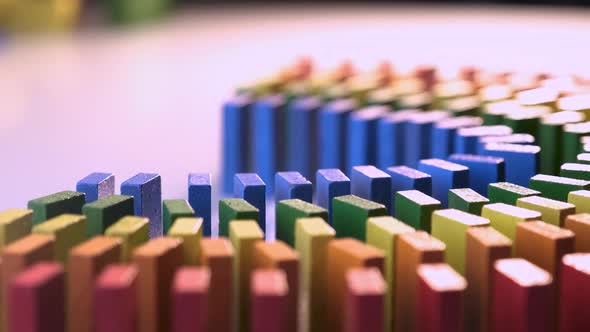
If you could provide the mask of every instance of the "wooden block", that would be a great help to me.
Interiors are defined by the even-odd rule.
[[[317,142],[318,137],[317,126],[319,109],[322,105],[321,99],[317,96],[311,95],[306,95],[299,97],[295,97],[287,106],[285,126],[286,151],[285,169],[299,171],[304,177],[312,177],[317,167],[317,157],[318,153]]]
[[[219,236],[229,236],[229,226],[232,221],[237,220],[258,220],[259,216],[259,210],[255,207],[243,199],[233,198],[229,198],[220,200],[218,210],[219,217],[218,232]]]
[[[203,238],[200,243],[201,264],[209,268],[210,276],[207,326],[207,331],[232,332],[234,326],[232,317],[234,312],[233,305],[234,292],[233,277],[234,250],[229,240],[225,238]]]
[[[563,125],[562,143],[562,151],[561,162],[563,163],[576,162],[576,156],[579,152],[581,145],[580,141],[580,137],[588,135],[590,132],[590,122],[581,122],[577,123],[571,123]]]
[[[417,300],[416,300],[418,308],[415,321],[416,331],[423,332],[460,332],[464,330],[464,314],[463,309],[464,295],[467,284],[464,278],[452,269],[448,264],[420,264],[417,270],[418,280]]]
[[[169,230],[173,225],[176,219],[183,217],[191,218],[195,216],[195,212],[186,200],[182,199],[173,199],[171,200],[163,200],[162,205],[162,212],[163,234],[168,234]]]
[[[494,262],[498,259],[507,258],[511,258],[512,241],[493,228],[491,227],[474,227],[467,229],[466,233],[465,254],[465,277],[467,281],[467,287],[465,295],[465,305],[466,311],[465,313],[466,331],[475,331],[486,332],[489,330],[490,314],[490,306],[492,295],[492,278]]]
[[[516,203],[519,198],[531,196],[536,195],[540,195],[541,192],[511,183],[507,182],[489,183],[488,190],[488,197],[491,203],[503,203],[512,205],[516,205]]]
[[[321,169],[316,172],[316,204],[328,210],[329,220],[329,224],[332,224],[333,215],[332,204],[333,198],[350,194],[350,180],[343,172],[338,169]]]
[[[199,249],[200,251],[200,243],[202,236],[202,232],[203,218],[190,217],[178,217],[168,232],[168,236],[178,238],[183,240],[182,244],[184,253],[184,264],[189,265],[198,265],[200,256]]]
[[[394,196],[396,192],[408,190],[418,190],[428,195],[432,195],[432,177],[428,174],[406,166],[397,166],[393,167],[387,167],[386,172],[392,177],[392,193]],[[392,215],[393,213],[395,210],[392,211]]]
[[[441,208],[441,203],[432,197],[415,190],[409,190],[407,191],[398,191],[395,195],[395,217],[416,229],[423,230],[430,233],[431,225],[431,216],[433,211]]]
[[[478,108],[471,108],[474,106],[479,106],[479,100],[476,100],[477,104],[473,105],[473,97],[471,96],[466,98],[461,98],[450,100],[447,104],[447,106],[454,106],[453,108],[449,107],[448,109],[453,112],[455,116],[435,123],[432,129],[431,144],[432,151],[431,156],[435,158],[445,159],[454,152],[454,144],[456,133],[459,128],[478,126],[482,125],[483,121],[481,117],[470,116],[465,113],[470,113]]]
[[[3,331],[8,331],[9,319],[7,312],[8,293],[10,285],[14,277],[35,263],[43,261],[52,261],[55,257],[55,242],[54,237],[46,235],[36,234],[32,234],[16,241],[4,248],[2,256],[2,300],[0,307],[2,311]]]
[[[573,191],[590,189],[590,181],[579,180],[570,178],[541,174],[538,174],[530,178],[530,188],[540,191],[542,196],[566,202],[567,200],[569,192]]]
[[[535,220],[541,220],[541,215],[539,212],[517,207],[502,203],[495,203],[493,204],[484,205],[481,216],[490,220],[490,225],[512,241],[515,241],[516,227],[518,223]],[[514,246],[513,248],[513,254],[514,252]]]
[[[346,271],[352,268],[374,267],[382,271],[384,266],[384,256],[381,251],[369,245],[363,243],[355,239],[347,238],[330,241],[328,245],[326,272],[327,304],[324,318],[327,327],[326,331],[342,331],[344,326],[346,291]]]
[[[296,224],[296,234],[295,247],[300,256],[301,286],[301,291],[300,301],[303,308],[303,318],[301,322],[302,329],[316,332],[324,330],[325,316],[322,311],[327,305],[327,294],[325,282],[328,244],[335,236],[335,230],[327,224],[324,219],[317,217],[310,218],[298,218]]]
[[[252,277],[250,286],[251,308],[251,330],[258,332],[278,332],[285,331],[290,327],[288,318],[289,298],[289,289],[286,275],[283,270],[277,269],[257,269],[252,272]]]
[[[458,272],[463,276],[465,272],[465,253],[466,233],[469,228],[487,226],[491,223],[488,219],[474,215],[455,209],[436,210],[432,216],[432,236],[442,241],[446,245],[445,261]]]
[[[90,203],[95,201],[101,198],[109,196],[114,194],[115,176],[111,173],[107,173],[93,172],[76,183],[76,192],[81,192],[85,194],[85,202]]]
[[[55,259],[66,265],[69,250],[79,244],[86,240],[86,219],[84,215],[62,214],[61,216],[55,217],[33,227],[32,233],[39,234],[50,235],[54,237],[55,241]]]
[[[345,277],[346,289],[344,320],[345,331],[350,332],[380,332],[384,331],[384,312],[385,294],[387,287],[379,269],[373,267],[371,268],[353,268],[348,270]]]
[[[302,175],[298,172],[277,172],[275,175],[275,201],[278,201],[290,199],[299,199],[311,203],[312,201],[312,184]]]
[[[177,239],[162,237],[150,240],[133,251],[133,262],[138,266],[137,293],[137,313],[138,321],[137,332],[149,332],[168,331],[171,326],[171,314],[169,302],[173,277],[176,269],[182,265],[183,260],[182,241]]]
[[[132,196],[118,195],[111,195],[86,204],[82,208],[82,213],[86,216],[87,236],[90,237],[103,234],[107,228],[123,217],[129,215],[129,216],[133,215],[134,204]]]
[[[100,236],[97,236],[72,248],[69,253],[68,257],[67,274],[67,327],[68,331],[92,332],[94,324],[94,290],[95,280],[105,266],[119,261],[121,255],[120,252],[121,242],[119,239]]]
[[[104,268],[102,272],[98,275],[94,289],[94,332],[135,332],[137,324],[137,289],[138,269],[133,265],[113,264]]]
[[[223,107],[223,174],[223,193],[231,193],[233,188],[233,178],[236,173],[245,171],[249,168],[250,162],[251,150],[249,140],[251,133],[249,122],[251,117],[251,106],[253,101],[250,95],[241,93],[224,102]]]
[[[590,214],[586,213],[581,213],[579,214],[569,215],[566,219],[564,224],[564,228],[568,229],[574,233],[575,233],[575,252],[590,252]]]
[[[575,205],[576,213],[590,213],[590,190],[578,190],[576,191],[570,191],[568,195],[568,203]]]
[[[296,220],[300,218],[319,217],[328,222],[328,214],[326,209],[299,199],[289,199],[287,200],[278,201],[276,207],[276,216],[275,220],[276,226],[276,238],[285,242],[291,246],[294,246],[296,240],[295,233]]]
[[[30,234],[32,227],[32,219],[33,211],[26,209],[8,209],[0,212],[0,254],[4,247],[13,242]]]
[[[346,134],[347,136],[346,164],[345,173],[352,174],[352,170],[354,166],[363,165],[375,165],[377,157],[377,137],[376,133],[378,120],[390,111],[390,108],[386,106],[368,106],[351,113],[348,119]]]
[[[447,159],[451,162],[465,166],[469,168],[469,187],[481,195],[487,195],[488,187],[490,184],[505,180],[505,168],[504,159],[495,157],[479,155],[463,154],[453,154]]]
[[[299,254],[293,249],[282,241],[274,241],[272,242],[259,242],[255,244],[254,253],[254,261],[257,269],[279,269],[285,272],[288,284],[287,305],[285,314],[286,324],[284,331],[289,332],[298,332],[298,319],[299,287],[299,275],[300,271],[299,262]]]
[[[407,125],[411,115],[418,113],[420,110],[412,109],[407,109],[389,113],[383,116],[378,120],[377,127],[377,155],[376,166],[381,169],[385,169],[393,165],[403,165],[406,152],[406,147],[402,144],[390,144],[390,142],[403,141]],[[401,190],[417,189],[415,188],[406,188]]]
[[[172,331],[175,332],[207,332],[208,303],[210,279],[210,273],[208,267],[184,267],[177,270],[174,279],[172,287],[172,298],[171,302],[172,308]]]
[[[392,205],[392,186],[391,177],[386,173],[371,165],[365,166],[355,166],[352,168],[351,181],[351,194],[380,204],[384,205],[388,211],[391,211]]]
[[[415,232],[415,229],[392,217],[388,216],[381,217],[372,217],[367,220],[366,240],[367,244],[371,245],[383,251],[385,257],[384,266],[384,278],[387,285],[384,296],[384,326],[387,331],[391,331],[393,326],[394,300],[392,292],[395,287],[395,278],[394,280],[395,268],[396,244],[400,234]]]
[[[524,259],[518,258],[497,260],[494,265],[491,325],[490,332],[503,332],[507,331],[520,332],[534,331],[539,332],[547,332],[552,330],[550,326],[552,287],[552,279],[549,273]]]
[[[36,225],[56,216],[67,213],[78,214],[82,213],[82,207],[85,203],[85,195],[84,193],[69,191],[64,191],[53,194],[28,201],[28,209],[33,210],[33,218],[32,216],[33,225]]]
[[[387,207],[382,204],[364,199],[354,195],[348,195],[334,198],[332,202],[333,210],[333,226],[336,232],[337,238],[352,237],[364,242],[366,235],[366,221],[370,217],[387,215]]]
[[[203,218],[203,236],[211,236],[211,174],[207,173],[190,173],[188,177],[188,199],[189,203],[195,212],[195,216]]]
[[[534,221],[530,222],[517,224],[515,245],[516,249],[516,256],[521,257],[540,267],[550,273],[556,281],[559,280],[559,275],[562,257],[566,254],[574,252],[574,234],[572,231],[539,221]]]
[[[152,238],[163,235],[162,228],[162,210],[161,187],[161,178],[159,174],[153,173],[138,173],[121,184],[121,195],[134,196],[134,215],[146,217],[149,219],[149,236]]]
[[[440,201],[443,207],[448,207],[448,190],[455,188],[467,188],[469,185],[469,168],[459,164],[457,164],[440,159],[424,159],[419,162],[418,170],[430,174],[432,177],[432,196],[436,199]]]
[[[357,103],[353,98],[341,98],[331,101],[326,101],[325,106],[320,109],[318,117],[319,151],[319,167],[323,169],[328,168],[338,168],[344,170],[346,167],[346,150],[347,146],[346,141],[342,139],[346,134],[346,128],[350,114],[359,107]],[[337,84],[334,88],[338,88]],[[265,140],[269,139],[265,136]]]
[[[578,253],[576,254],[567,254],[562,258],[561,267],[561,279],[559,283],[559,332],[565,332],[588,331],[590,330],[590,300],[590,253]]]
[[[261,229],[266,233],[266,185],[260,177],[255,173],[239,173],[234,176],[234,197],[243,199],[258,209],[259,212],[258,217],[258,222]]]
[[[121,247],[121,262],[130,262],[132,254],[135,249],[149,240],[149,219],[144,217],[125,216],[105,230],[105,235],[107,236],[119,238],[122,242]]]
[[[448,191],[449,208],[454,209],[460,210],[468,213],[476,215],[480,215],[483,205],[488,204],[489,200],[472,189],[470,188],[461,188],[457,189],[452,189]]]
[[[528,179],[537,174],[540,167],[540,147],[535,145],[528,145],[501,143],[489,143],[484,146],[483,155],[503,158],[505,163],[505,181],[526,187],[529,183]]]
[[[249,294],[250,280],[251,274],[255,267],[255,246],[257,242],[264,240],[264,234],[255,220],[245,220],[243,221],[234,221],[229,226],[230,239],[235,251],[234,267],[233,271],[234,279],[234,287],[235,291],[234,302],[235,311],[237,315],[237,322],[240,331],[249,331],[250,325],[250,312],[249,307],[250,301]]]
[[[431,157],[431,150],[432,128],[436,122],[447,118],[451,116],[450,112],[434,110],[435,111],[419,112],[411,115],[408,122],[405,127],[404,140],[406,146],[404,160],[403,164],[409,167],[416,168],[420,160]],[[413,103],[417,102],[420,104],[427,103],[424,97],[429,98],[429,94],[416,94],[400,100],[400,105],[408,102]],[[418,107],[404,107],[404,109],[414,109]],[[434,186],[434,178],[433,183]]]
[[[64,320],[64,310],[65,306],[64,293],[64,274],[63,267],[58,263],[41,262],[34,265],[15,276],[10,285],[8,305],[9,327],[7,331],[14,332],[64,331],[65,327]]]
[[[415,327],[416,313],[416,305],[418,284],[417,269],[420,264],[427,263],[441,263],[444,259],[445,244],[422,230],[413,233],[401,234],[396,244],[395,271],[395,277],[396,283],[393,292],[395,299],[395,311],[394,318],[395,326],[394,330],[399,332],[406,331],[413,331]]]
[[[573,111],[563,111],[543,116],[541,119],[538,130],[538,144],[541,148],[541,163],[540,172],[546,174],[557,174],[559,167],[562,163],[563,149],[563,135],[564,125],[571,123],[580,122],[584,120],[584,115],[581,113]]]
[[[573,163],[563,163],[560,168],[559,176],[564,177],[574,178],[576,179],[590,181],[590,165],[585,164]]]
[[[479,137],[490,136],[503,136],[512,134],[512,130],[510,127],[502,125],[485,125],[476,127],[462,128],[458,129],[455,138],[455,153],[462,154],[477,154]]]
[[[575,205],[539,196],[531,196],[518,199],[517,202],[517,206],[531,210],[541,212],[541,218],[543,221],[556,226],[563,226],[566,217],[571,214],[575,214]]]

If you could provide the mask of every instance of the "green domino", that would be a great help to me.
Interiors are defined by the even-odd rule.
[[[532,107],[524,107],[511,111],[504,116],[503,124],[511,128],[516,133],[527,133],[536,137],[541,117],[546,114],[551,113],[551,108],[546,106],[536,106]]]
[[[537,141],[538,145],[541,147],[540,160],[540,172],[547,174],[557,174],[563,152],[562,151],[563,129],[565,124],[579,122],[584,120],[584,115],[577,112],[566,111],[562,112],[559,112],[544,116],[541,120],[539,125]]]
[[[336,237],[340,238],[347,237],[352,237],[365,242],[366,234],[366,225],[368,217],[382,216],[387,215],[387,210],[384,205],[353,195],[347,195],[334,198],[332,202],[332,215],[333,226],[336,232]]]
[[[580,138],[590,134],[590,122],[584,122],[580,123],[568,124],[564,126],[562,148],[563,146],[562,155],[562,163],[576,162],[577,156],[581,149],[581,145]]]
[[[467,116],[465,115],[475,116],[480,113],[480,105],[481,105],[479,97],[475,96],[463,96],[449,99],[444,102],[445,106],[444,110],[445,109],[449,110],[455,116]]]
[[[32,216],[33,225],[39,224],[49,219],[65,213],[78,214],[82,214],[82,207],[85,203],[85,194],[83,193],[71,191],[64,191],[53,194],[28,201],[28,208],[33,210],[33,218]]]
[[[122,242],[121,251],[121,260],[124,262],[129,262],[131,258],[131,255],[134,249],[140,246],[149,240],[149,219],[144,217],[132,216],[125,216],[106,229],[105,234],[106,236],[119,238]]]
[[[161,17],[172,8],[173,0],[110,0],[105,2],[112,21],[119,24],[125,24],[134,23],[156,19]]]
[[[432,215],[432,235],[445,243],[446,247],[445,258],[446,262],[454,268],[458,272],[464,275],[465,271],[465,251],[466,233],[469,227],[487,226],[491,223],[488,219],[455,209],[436,210]]]
[[[482,116],[484,125],[501,125],[504,120],[504,116],[510,112],[511,110],[519,108],[520,106],[516,101],[512,100],[500,100],[502,101],[489,102],[483,106],[483,112]]]
[[[559,175],[563,177],[575,178],[576,179],[590,181],[590,165],[586,164],[572,163],[565,163],[561,166]]]
[[[82,209],[83,214],[86,216],[87,232],[88,237],[90,237],[103,234],[106,229],[120,219],[125,216],[134,214],[134,204],[132,196],[118,195],[112,195],[97,200],[91,203],[85,204]]]
[[[290,199],[279,201],[276,207],[276,235],[277,239],[281,240],[293,247],[295,244],[295,228],[297,219],[302,218],[319,217],[328,222],[328,211],[321,207],[299,199]]]
[[[539,191],[528,188],[514,184],[506,182],[500,182],[496,183],[492,183],[488,185],[488,197],[491,203],[503,203],[508,204],[515,205],[517,200],[522,197],[537,195],[541,194]]]
[[[162,207],[163,234],[168,234],[169,229],[173,224],[176,219],[182,217],[194,217],[195,215],[194,211],[187,201],[188,200],[182,199],[174,199],[172,200],[163,200]]]
[[[567,216],[575,213],[575,205],[539,196],[531,196],[529,197],[520,198],[517,202],[517,206],[520,207],[540,212],[542,216],[541,219],[545,222],[561,227],[563,224]]]
[[[481,216],[490,220],[490,225],[495,229],[510,239],[511,239],[514,244],[517,224],[523,222],[534,220],[540,220],[542,216],[539,212],[510,205],[503,203],[495,203],[484,205]],[[512,251],[514,255],[514,245]]]
[[[63,214],[33,227],[32,232],[36,234],[42,234],[54,236],[55,246],[55,259],[59,261],[63,264],[67,264],[68,253],[70,249],[86,240],[86,218],[84,215],[70,214]]]
[[[578,164],[579,163],[586,164],[590,164],[590,153],[581,153],[576,156]]]
[[[32,226],[32,211],[28,209],[18,209],[10,209],[0,212],[0,254],[5,246],[31,233]]]
[[[482,207],[490,202],[487,198],[481,195],[473,190],[469,188],[462,188],[458,189],[451,189],[448,194],[449,208],[460,210],[469,213],[476,215],[480,215]]]
[[[220,199],[218,208],[219,218],[218,231],[220,236],[229,236],[229,225],[231,221],[238,220],[254,220],[258,221],[259,217],[259,210],[244,199],[236,198]]]
[[[568,203],[575,205],[577,214],[582,213],[590,213],[590,191],[586,190],[580,190],[576,191],[571,191],[568,195]]]
[[[414,228],[390,216],[381,216],[379,217],[372,217],[367,220],[366,231],[366,240],[367,244],[371,245],[383,251],[385,257],[384,276],[388,286],[386,292],[384,304],[385,314],[385,331],[391,331],[393,324],[392,312],[394,312],[394,302],[392,299],[392,291],[394,288],[394,272],[395,265],[394,260],[397,240],[399,235],[414,232]]]
[[[398,191],[395,195],[395,217],[416,229],[430,232],[431,228],[431,218],[434,211],[442,208],[441,202],[417,190],[409,190],[405,191]]]
[[[581,190],[590,188],[590,181],[581,180],[564,177],[554,176],[542,174],[537,174],[531,178],[529,184],[530,188],[541,192],[542,196],[562,201],[567,201],[568,193],[571,191]]]
[[[199,265],[200,249],[200,243],[202,236],[202,227],[203,219],[194,217],[179,217],[174,223],[167,234],[168,236],[178,238],[183,240],[184,259],[184,263],[188,265]]]

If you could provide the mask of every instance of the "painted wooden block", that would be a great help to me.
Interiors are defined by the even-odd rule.
[[[586,213],[580,213],[578,214],[573,214],[566,217],[563,227],[575,233],[575,252],[590,252],[590,214]]]
[[[283,270],[277,269],[257,269],[252,272],[252,278],[250,286],[250,292],[251,302],[248,304],[251,308],[251,331],[264,332],[278,332],[285,331],[291,327],[288,322],[289,292],[289,288],[286,275]]]
[[[140,173],[121,183],[121,194],[126,195],[133,196],[134,200],[134,215],[146,217],[149,219],[149,232],[150,238],[157,237],[163,235],[162,230],[162,207],[161,184],[161,178],[159,174],[151,173]]]
[[[430,233],[432,212],[442,208],[440,201],[419,191],[415,190],[408,190],[406,191],[398,191],[395,195],[395,217],[407,224],[416,229],[424,230]]]
[[[563,177],[542,174],[538,174],[530,178],[529,184],[530,188],[541,192],[542,196],[565,202],[567,200],[569,192],[573,191],[590,189],[590,181],[581,180]]]
[[[353,99],[339,99],[330,102],[320,109],[319,114],[318,123],[319,129],[318,133],[319,145],[319,168],[332,168],[345,169],[346,165],[347,132],[346,128],[350,114],[358,107],[357,102]]]
[[[169,230],[173,225],[176,219],[181,217],[190,218],[194,217],[195,213],[194,211],[187,201],[183,199],[173,199],[171,200],[163,200],[162,208],[163,212],[162,217],[163,226],[163,230],[164,234],[168,234]]]
[[[465,115],[442,120],[434,124],[432,128],[431,143],[431,157],[436,158],[445,159],[455,151],[454,144],[455,146],[455,137],[458,129],[477,126],[481,126],[483,122],[482,118],[474,116],[469,116]]]
[[[440,201],[443,207],[448,207],[448,190],[456,188],[467,188],[469,185],[469,168],[459,164],[457,164],[440,159],[424,159],[419,162],[418,170],[430,174],[432,178],[432,196],[436,199]]]
[[[312,203],[312,183],[298,172],[277,172],[275,176],[275,201],[279,201],[287,199],[298,199]]]
[[[453,154],[447,159],[451,162],[462,165],[469,168],[469,187],[481,195],[487,196],[488,192],[488,188],[489,184],[504,181],[505,179],[505,166],[503,158],[500,158],[488,156],[463,154]]]
[[[590,322],[587,317],[590,317],[590,254],[586,253],[578,253],[576,254],[567,254],[562,258],[561,267],[561,279],[559,285],[559,332],[565,332],[585,331],[590,330]]]
[[[250,157],[251,155],[250,151],[251,123],[250,124],[252,99],[246,94],[241,94],[231,98],[224,103],[223,108],[223,173],[223,191],[226,193],[231,193],[233,188],[233,178],[236,173],[249,171],[251,163]]]
[[[483,205],[488,204],[489,200],[472,189],[470,188],[461,188],[457,189],[453,189],[449,190],[448,194],[449,208],[455,209],[472,214],[476,215],[480,215]]]
[[[328,210],[329,220],[329,224],[332,224],[332,215],[333,217],[332,202],[333,198],[340,196],[349,195],[351,190],[350,187],[350,179],[338,169],[321,169],[316,172],[316,204]]]
[[[121,242],[121,262],[130,262],[132,254],[135,249],[149,240],[149,218],[131,216],[127,216],[122,218],[105,230],[105,236],[120,238]]]
[[[171,294],[172,318],[172,326],[171,331],[176,332],[202,332],[207,331],[208,303],[210,279],[210,273],[208,268],[204,267],[182,267],[177,270],[174,277]]]
[[[369,106],[352,113],[348,119],[347,130],[346,173],[351,174],[353,166],[361,165],[375,165],[377,156],[377,122],[381,117],[390,112],[389,108],[385,106]]]
[[[586,164],[574,163],[563,163],[560,168],[559,176],[571,178],[588,181],[590,180],[590,165]]]
[[[379,332],[384,331],[384,310],[385,294],[387,287],[379,269],[373,267],[371,268],[353,268],[348,270],[345,277],[346,289],[344,323],[345,326],[344,330],[348,332]]]
[[[368,200],[384,205],[388,211],[391,211],[392,199],[392,185],[391,178],[388,174],[373,166],[369,165],[367,166],[355,166],[352,168],[351,179],[351,194],[355,195]]]
[[[32,225],[32,219],[33,211],[28,209],[10,209],[0,212],[0,254],[2,249],[11,243],[31,233]]]
[[[182,244],[184,255],[184,264],[189,265],[198,265],[200,256],[200,242],[202,238],[202,231],[203,219],[193,217],[189,218],[185,217],[178,217],[175,221],[171,228],[169,229],[168,236],[180,239],[182,240]]]
[[[386,172],[391,176],[392,188],[392,194],[395,198],[396,191],[417,190],[427,195],[432,195],[432,177],[428,174],[406,166],[387,167]],[[395,200],[392,205],[392,214],[395,214]]]
[[[134,265],[120,264],[111,264],[104,268],[102,272],[97,276],[94,288],[94,331],[99,332],[132,332],[136,331],[137,321],[137,286],[138,270]]]
[[[286,153],[286,137],[285,132],[286,108],[288,100],[284,96],[277,94],[260,97],[254,104],[252,111],[253,112],[251,125],[253,145],[252,146],[252,155],[253,171],[256,172],[267,185],[267,193],[271,193],[274,175],[279,170],[285,169]]]
[[[205,238],[200,241],[201,264],[209,268],[210,276],[207,327],[207,331],[232,332],[234,324],[234,319],[228,319],[234,317],[234,289],[233,280],[234,250],[230,241],[226,238]]]
[[[218,230],[219,236],[229,236],[229,227],[232,221],[237,220],[258,220],[259,216],[259,210],[255,207],[243,199],[233,198],[226,199],[219,200],[219,221]]]
[[[501,136],[484,136],[479,138],[478,143],[478,147],[477,154],[483,154],[484,148],[486,144],[493,143],[498,143],[521,144],[535,144],[535,136],[528,134],[517,133],[513,134]]]
[[[235,175],[234,180],[234,197],[243,199],[258,209],[259,213],[258,220],[260,228],[266,233],[266,186],[262,179],[256,173],[240,173]]]
[[[420,160],[431,157],[432,145],[431,147],[432,128],[436,122],[440,121],[449,117],[450,113],[446,111],[429,111],[425,112],[422,112],[411,115],[409,120],[405,128],[405,133],[403,142],[406,144],[404,160],[403,165],[414,168],[418,166]]]
[[[63,264],[67,263],[68,252],[74,247],[86,240],[86,231],[87,229],[85,216],[72,214],[62,214],[33,227],[32,232],[36,234],[40,234],[52,236],[55,241],[55,259],[59,261]]]
[[[369,217],[388,215],[386,207],[382,204],[367,200],[354,195],[348,195],[334,198],[332,202],[333,208],[333,226],[336,232],[337,238],[352,237],[364,242],[366,235],[366,224]]]
[[[85,203],[85,194],[83,193],[71,191],[63,191],[54,194],[42,197],[29,201],[27,205],[29,209],[33,210],[33,225],[39,224],[47,220],[62,214],[68,213],[75,214],[80,214],[82,211],[82,207]]]
[[[203,236],[211,236],[212,227],[211,220],[211,174],[207,173],[190,173],[188,177],[188,201],[192,208],[195,212],[195,216],[203,218]]]
[[[405,144],[399,144],[404,141],[404,139],[406,132],[406,126],[412,115],[418,113],[418,110],[402,110],[386,114],[379,119],[377,125],[377,155],[376,166],[381,169],[386,169],[387,167],[403,165],[406,152]]]
[[[490,143],[485,145],[483,153],[484,155],[503,158],[505,163],[505,177],[506,181],[523,186],[528,186],[528,179],[538,173],[540,166],[540,147],[535,145],[527,145],[500,143]]]
[[[318,140],[317,125],[319,108],[321,107],[321,100],[315,96],[302,96],[292,101],[288,107],[286,123],[286,169],[300,172],[304,177],[312,177],[318,165],[317,156],[318,152],[316,143]]]
[[[487,190],[489,199],[491,203],[503,203],[511,205],[516,205],[518,199],[523,197],[527,197],[541,194],[541,192],[532,189],[507,182],[501,182],[497,183],[493,183],[489,184]]]
[[[111,173],[106,173],[94,172],[80,180],[78,182],[76,185],[76,191],[81,192],[85,194],[85,202],[90,203],[102,198],[109,196],[114,194],[115,176]]]
[[[524,197],[517,200],[517,206],[531,210],[537,211],[541,213],[541,219],[545,222],[559,227],[563,226],[566,217],[571,214],[575,214],[575,206],[572,204],[546,198],[539,196],[531,196],[527,197]]]
[[[117,221],[125,216],[132,216],[134,212],[134,206],[133,197],[122,195],[111,195],[86,204],[82,208],[82,213],[86,216],[87,236],[90,237],[103,234],[105,230]]]
[[[541,213],[534,211],[502,203],[495,203],[484,205],[481,216],[490,220],[490,225],[495,229],[511,240],[515,241],[516,228],[519,223],[542,219],[541,218]]]
[[[295,231],[296,222],[298,218],[319,217],[328,222],[328,213],[326,209],[299,199],[290,199],[286,200],[278,201],[276,208],[276,238],[285,242],[291,246],[294,246],[296,238]]]
[[[558,174],[559,166],[564,162],[563,157],[563,147],[564,126],[569,123],[574,123],[584,121],[584,115],[581,113],[573,111],[562,111],[542,117],[538,129],[538,144],[541,148],[541,152],[540,159],[541,163],[540,168],[540,172],[546,174]],[[572,162],[576,162],[575,157]]]

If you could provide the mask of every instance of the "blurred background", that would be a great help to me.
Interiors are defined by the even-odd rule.
[[[311,56],[318,68],[331,68],[348,59],[360,70],[370,70],[383,60],[390,61],[397,72],[404,73],[421,64],[437,65],[442,76],[455,74],[463,65],[475,65],[495,71],[542,72],[590,77],[590,10],[584,1],[453,2],[444,4],[379,2],[371,3],[307,1],[297,3],[149,0],[0,0],[0,209],[25,206],[28,199],[62,190],[73,189],[80,178],[94,171],[115,172],[117,185],[137,172],[158,172],[163,176],[163,198],[185,198],[188,172],[211,172],[218,183],[221,160],[221,103],[239,86],[270,75],[300,56]]]

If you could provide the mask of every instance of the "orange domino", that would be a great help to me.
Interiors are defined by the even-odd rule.
[[[69,254],[67,269],[67,327],[68,331],[85,332],[93,332],[93,319],[94,289],[95,279],[104,267],[109,264],[115,263],[119,260],[121,253],[121,241],[115,238],[101,236],[97,236],[73,248]]]
[[[203,238],[200,242],[200,261],[203,266],[208,266],[210,273],[208,314],[207,323],[209,328],[205,331],[227,332],[231,332],[233,329],[232,319],[233,315],[233,297],[234,293],[233,286],[233,271],[234,251],[230,241],[226,238]]]
[[[590,213],[581,213],[579,214],[569,215],[566,219],[564,224],[564,228],[568,229],[575,233],[575,252],[590,252]]]
[[[287,279],[288,287],[288,293],[287,300],[288,304],[287,317],[288,322],[286,332],[297,332],[298,320],[297,321],[299,286],[299,254],[284,242],[278,240],[271,242],[259,242],[255,244],[255,264],[256,268],[276,268],[284,271]]]
[[[176,270],[183,262],[184,256],[182,245],[182,241],[174,238],[160,237],[151,240],[137,248],[133,253],[133,261],[137,266],[138,270],[137,291],[137,302],[138,332],[156,332],[169,331],[171,319],[170,304],[170,298],[172,281]]]
[[[346,281],[345,277],[348,270],[352,268],[370,267],[374,267],[382,271],[384,267],[384,256],[383,252],[373,247],[355,239],[349,238],[333,240],[328,244],[326,274],[327,299],[326,316],[326,324],[328,327],[325,331],[342,331],[343,327],[345,307]]]
[[[420,264],[429,263],[442,263],[444,260],[444,255],[445,247],[444,243],[423,231],[418,231],[413,233],[401,234],[396,244],[395,263],[395,280],[397,280],[393,293],[395,298],[395,312],[394,319],[396,332],[414,331],[415,327],[416,307],[416,303],[418,284],[417,269]]]
[[[385,293],[387,286],[385,281],[379,269],[373,267],[369,268],[357,268],[349,269],[346,274],[346,299],[344,323],[346,332],[383,332],[384,328],[384,309]]]
[[[9,331],[10,322],[7,316],[6,307],[8,292],[10,284],[15,276],[37,262],[54,260],[55,254],[55,242],[53,237],[48,235],[32,234],[16,241],[5,247],[2,256],[2,316],[4,331]]]

